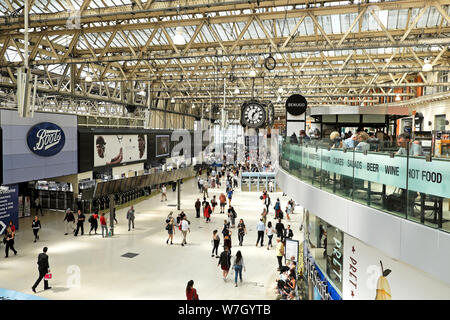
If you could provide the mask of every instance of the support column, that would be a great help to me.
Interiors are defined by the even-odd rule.
[[[114,194],[110,194],[109,196],[110,206],[109,205],[110,213],[110,228],[111,234],[113,237],[114,233],[114,211],[115,207],[114,200]]]
[[[181,200],[180,202],[181,198],[181,193],[180,189],[181,183],[180,184],[181,179],[177,180],[177,210],[180,210]]]

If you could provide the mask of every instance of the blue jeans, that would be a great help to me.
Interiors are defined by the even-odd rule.
[[[235,272],[235,284],[237,284],[238,276],[239,273],[239,276],[242,283],[242,269],[243,269],[242,265],[236,265],[234,266]]]

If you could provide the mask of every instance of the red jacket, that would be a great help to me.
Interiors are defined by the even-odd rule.
[[[206,205],[208,206],[205,206],[204,211],[204,216],[205,218],[209,218],[210,217],[209,208],[210,210],[210,205]]]
[[[199,300],[198,295],[195,288],[190,289],[192,290],[186,291],[186,294],[187,300]]]
[[[103,215],[102,217],[101,215],[100,220],[101,225],[106,225],[106,219]]]

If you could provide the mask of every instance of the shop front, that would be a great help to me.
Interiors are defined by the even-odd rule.
[[[342,300],[343,259],[343,254],[344,234],[342,231],[316,216],[305,210],[305,239],[303,246],[304,279],[307,284],[307,300]]]
[[[13,222],[16,218],[30,216],[37,198],[43,209],[58,209],[63,210],[65,206],[71,203],[70,186],[66,183],[57,184],[49,182],[51,178],[69,175],[77,173],[78,166],[77,139],[77,116],[35,112],[33,118],[18,118],[17,111],[9,110],[0,110],[0,120],[2,136],[2,183],[3,195],[7,194],[9,190],[16,190],[11,193],[16,205],[8,205],[6,210],[0,209],[0,218],[3,222],[2,216],[8,216]],[[18,220],[16,225],[18,229]]]

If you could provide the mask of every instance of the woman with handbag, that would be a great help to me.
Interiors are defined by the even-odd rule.
[[[5,258],[8,258],[9,250],[10,248],[14,253],[16,256],[17,254],[17,252],[14,247],[14,241],[15,233],[13,232],[12,231],[10,227],[8,227],[6,231],[6,237],[4,238],[5,246],[6,244],[5,251]]]
[[[199,300],[199,298],[197,292],[195,288],[193,288],[194,282],[193,280],[190,280],[187,285],[186,290],[186,294],[187,300]]]

